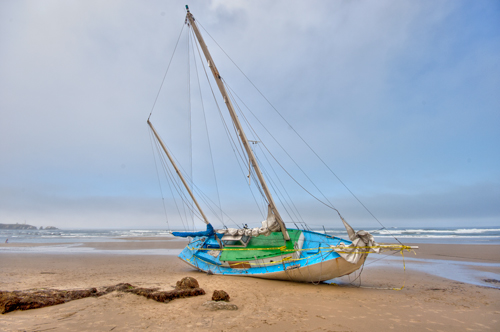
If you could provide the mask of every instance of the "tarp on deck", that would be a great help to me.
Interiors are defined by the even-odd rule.
[[[179,237],[189,237],[206,236],[210,236],[214,234],[215,234],[215,232],[211,224],[207,224],[207,228],[206,231],[194,232],[172,232],[172,235]]]
[[[256,237],[260,235],[268,236],[272,232],[280,232],[281,228],[275,216],[272,211],[269,205],[268,207],[268,215],[266,220],[262,222],[262,226],[254,228],[246,228],[240,229],[232,228],[217,230],[216,232],[220,234],[228,234],[233,236],[238,235],[244,235],[249,236]]]

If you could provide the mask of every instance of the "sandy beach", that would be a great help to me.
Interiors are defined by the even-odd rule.
[[[209,275],[195,271],[181,261],[174,255],[148,255],[123,253],[144,249],[181,249],[186,242],[151,238],[136,238],[113,242],[86,243],[81,246],[95,248],[98,252],[70,253],[0,252],[0,289],[5,291],[49,288],[62,289],[78,289],[113,285],[124,282],[141,287],[157,287],[163,290],[171,290],[182,277],[189,276],[196,278],[207,295],[159,303],[137,295],[115,292],[96,298],[87,298],[45,308],[7,313],[0,316],[0,331],[184,331],[231,331],[248,330],[271,331],[381,331],[394,330],[417,331],[500,331],[500,284],[489,281],[494,288],[462,282],[440,276],[454,262],[480,262],[469,268],[488,273],[500,274],[500,245],[463,245],[421,244],[417,256],[406,254],[406,274],[400,258],[391,260],[391,264],[367,263],[360,277],[350,284],[354,277],[344,277],[335,285],[321,284],[317,285],[239,277]],[[231,297],[231,303],[239,306],[237,311],[209,311],[203,305],[216,289],[224,289]],[[425,272],[426,261],[433,262],[441,271],[438,275]],[[399,291],[390,289],[402,287],[404,281],[405,287]],[[3,248],[12,244],[0,244]],[[374,256],[373,261],[383,256]]]

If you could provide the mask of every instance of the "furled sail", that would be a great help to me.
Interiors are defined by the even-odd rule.
[[[268,205],[268,215],[266,220],[262,221],[262,227],[237,229],[235,228],[221,229],[216,231],[217,233],[222,234],[228,234],[233,236],[238,235],[244,235],[249,236],[256,237],[260,235],[268,236],[272,232],[277,232],[281,231],[280,225],[272,211],[271,207]]]

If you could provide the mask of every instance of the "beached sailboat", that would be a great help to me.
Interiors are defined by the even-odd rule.
[[[347,275],[359,269],[364,263],[368,253],[378,252],[385,247],[400,250],[402,246],[381,246],[376,243],[372,235],[364,231],[355,232],[339,213],[339,216],[347,231],[349,240],[306,229],[287,228],[264,177],[245,132],[238,117],[229,94],[200,32],[194,17],[187,6],[186,24],[192,29],[224,101],[248,161],[250,170],[254,172],[267,206],[267,217],[260,227],[235,229],[229,228],[215,230],[212,226],[171,154],[148,118],[147,122],[151,130],[174,169],[207,227],[205,232],[173,232],[174,236],[189,237],[190,242],[179,256],[183,261],[198,270],[219,275],[248,276],[270,279],[299,281],[304,282],[320,282]]]

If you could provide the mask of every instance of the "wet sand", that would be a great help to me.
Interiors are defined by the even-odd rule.
[[[354,284],[372,288],[359,288],[347,283],[355,278],[344,277],[338,286],[323,284],[318,285],[240,277],[225,277],[196,272],[174,256],[127,254],[115,254],[114,249],[135,251],[152,247],[162,249],[183,248],[185,241],[158,241],[154,239],[129,239],[115,243],[86,243],[85,246],[100,249],[99,253],[54,254],[50,253],[0,253],[0,290],[23,290],[37,288],[75,289],[110,285],[125,282],[142,287],[158,287],[163,290],[169,290],[184,276],[194,276],[207,293],[203,296],[175,300],[169,303],[159,303],[133,294],[113,293],[97,298],[88,298],[46,308],[8,313],[0,316],[0,331],[139,331],[186,331],[235,331],[248,330],[271,331],[382,331],[393,330],[416,331],[471,331],[500,330],[500,290],[455,281],[420,272],[418,267],[425,263],[406,260],[407,270],[405,275],[401,264],[390,266],[367,265]],[[500,263],[500,245],[453,245],[419,244],[418,256],[404,255],[423,259],[442,260],[446,270],[446,260]],[[214,289],[224,289],[231,297],[231,302],[240,308],[236,311],[209,311],[201,305],[210,299]],[[400,288],[405,280],[405,288],[399,291],[378,288]],[[483,270],[495,272],[496,268],[481,266]]]
[[[500,263],[500,245],[477,245],[473,244],[469,245],[443,244],[413,244],[420,247],[416,252],[418,258],[429,259],[478,262],[493,262]]]

